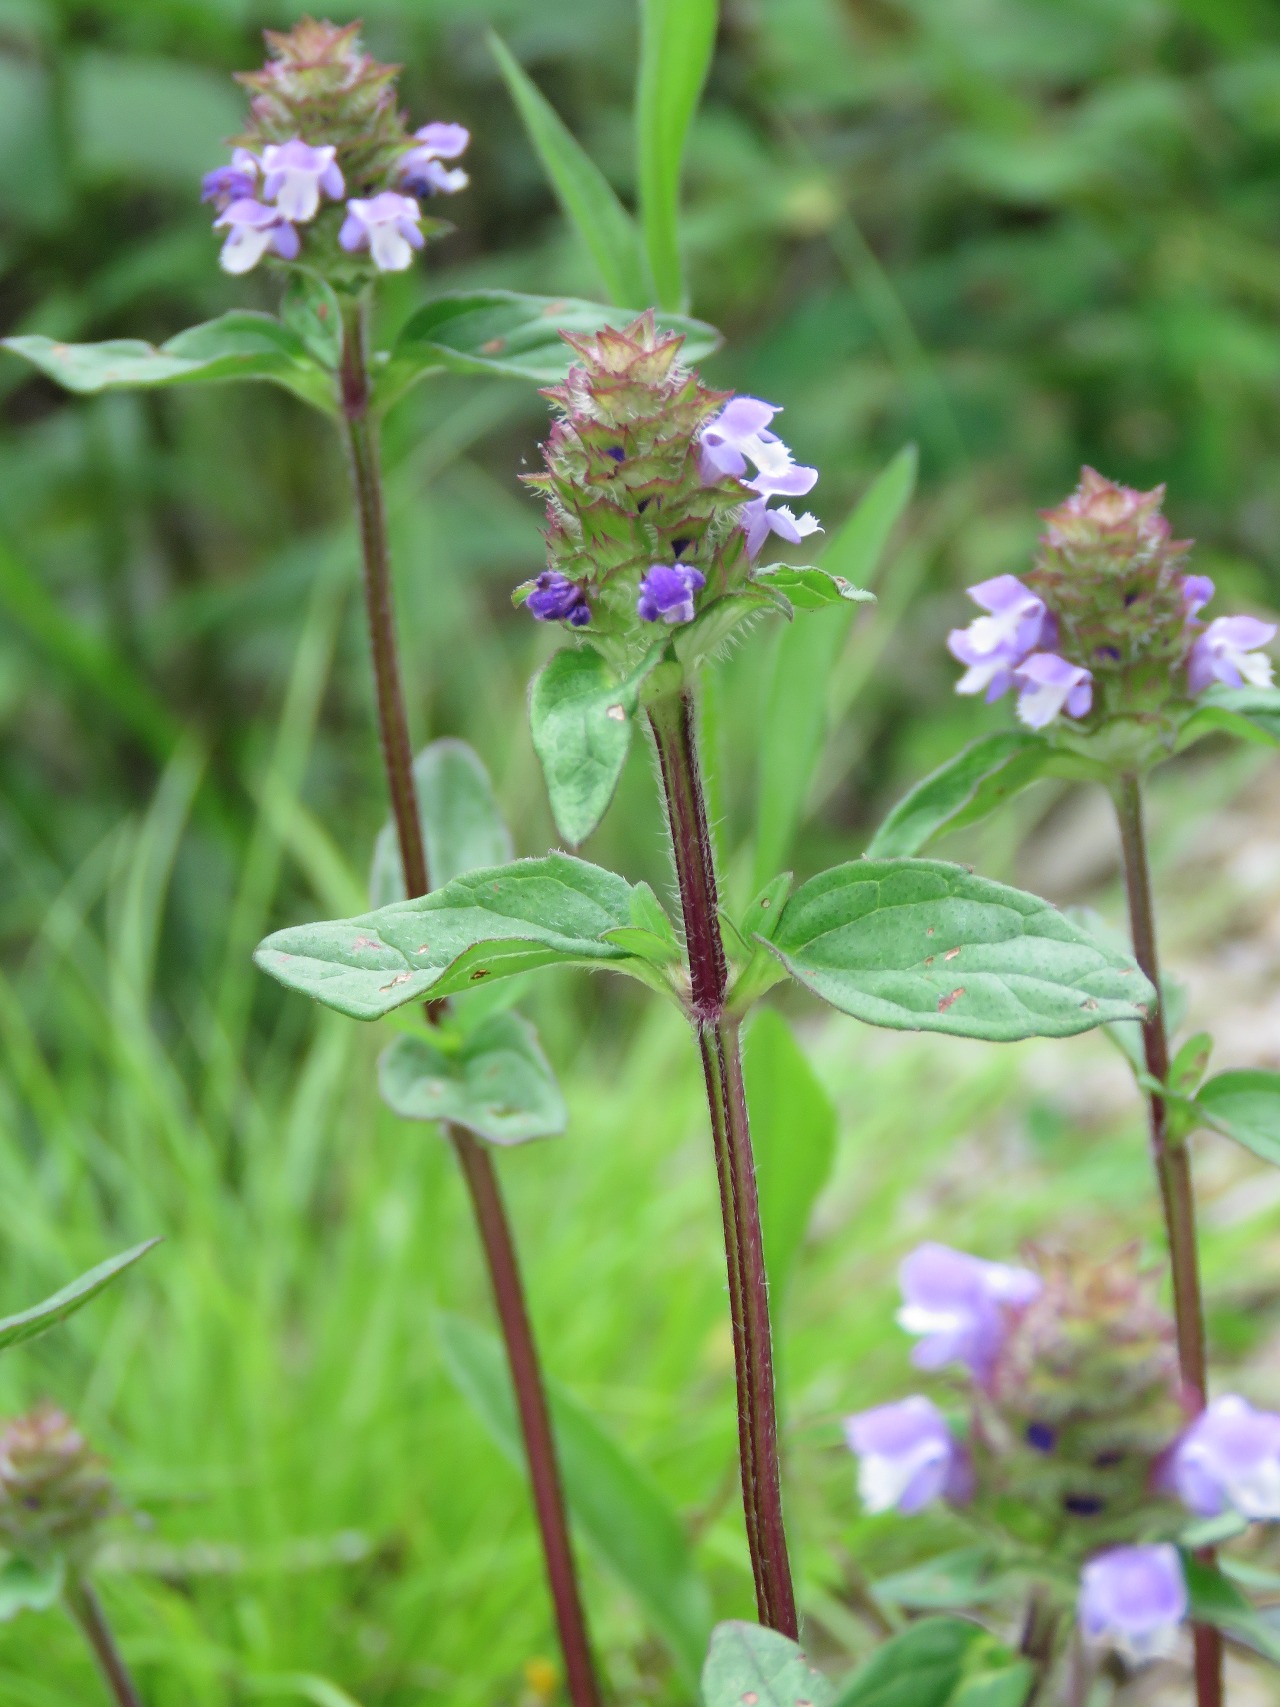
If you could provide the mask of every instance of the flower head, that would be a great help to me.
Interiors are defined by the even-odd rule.
[[[367,249],[379,271],[403,271],[411,264],[413,250],[423,248],[424,238],[420,228],[421,212],[417,202],[410,197],[391,191],[385,191],[368,200],[354,198],[347,203],[347,215],[339,234],[339,242],[348,253]]]
[[[1188,1612],[1188,1594],[1177,1550],[1170,1544],[1115,1547],[1093,1558],[1082,1570],[1078,1606],[1079,1623],[1086,1640],[1113,1649],[1134,1664],[1170,1654],[1176,1643],[1178,1628]]]
[[[637,613],[642,620],[648,622],[663,621],[672,625],[690,622],[695,614],[694,596],[705,586],[705,578],[701,571],[689,565],[677,563],[669,565],[653,565],[640,582],[637,601]]]
[[[1028,1269],[987,1261],[936,1242],[925,1242],[909,1254],[900,1265],[899,1280],[904,1301],[896,1321],[906,1332],[921,1337],[911,1356],[918,1368],[933,1369],[955,1362],[963,1363],[979,1381],[986,1381],[998,1356],[1012,1313],[1031,1303],[1041,1293],[1041,1278]]]
[[[557,572],[544,570],[536,579],[526,601],[526,609],[539,621],[568,621],[572,627],[586,626],[591,621],[591,610],[584,591],[578,583]]]
[[[469,145],[470,133],[464,126],[454,123],[433,122],[422,127],[415,133],[416,146],[410,148],[399,163],[399,178],[404,189],[412,195],[454,194],[465,188],[469,182],[468,174],[461,168],[448,168],[442,162],[459,158]]]
[[[1168,1478],[1187,1507],[1201,1516],[1216,1516],[1229,1508],[1252,1520],[1280,1520],[1280,1414],[1258,1410],[1238,1395],[1227,1395],[1212,1402],[1192,1425],[1175,1448]]]
[[[104,1466],[66,1415],[52,1406],[43,1406],[8,1423],[0,1434],[0,1546],[21,1556],[38,1558],[56,1548],[87,1548],[102,1520],[112,1512],[116,1500]]]
[[[846,1443],[859,1459],[858,1488],[866,1512],[874,1514],[896,1508],[904,1513],[916,1512],[940,1497],[963,1500],[968,1492],[967,1466],[963,1450],[953,1437],[939,1409],[926,1397],[914,1396],[846,1417],[844,1424]]]
[[[1017,667],[1013,678],[1020,690],[1016,708],[1019,720],[1032,729],[1042,729],[1064,711],[1073,718],[1085,717],[1091,708],[1093,695],[1092,674],[1087,668],[1074,664],[1054,653],[1034,653]]]
[[[1216,680],[1231,688],[1239,688],[1246,682],[1255,687],[1270,687],[1273,675],[1273,663],[1260,649],[1273,641],[1277,626],[1247,615],[1216,617],[1195,640],[1188,659],[1187,680],[1189,692],[1196,695]]]
[[[228,234],[220,254],[220,266],[229,273],[241,274],[253,269],[268,251],[285,260],[296,259],[300,248],[298,233],[277,208],[267,206],[252,198],[244,198],[230,203],[214,223],[215,229],[225,228]]]

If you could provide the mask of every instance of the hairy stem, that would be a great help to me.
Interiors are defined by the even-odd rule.
[[[70,1614],[82,1631],[114,1700],[121,1707],[142,1707],[142,1701],[118,1647],[102,1606],[88,1578],[74,1569],[69,1571],[64,1592],[64,1602]]]
[[[1194,1192],[1188,1151],[1184,1139],[1170,1135],[1166,1099],[1156,1091],[1146,1092],[1150,1144],[1162,1202],[1171,1267],[1179,1364],[1184,1392],[1196,1412],[1206,1403],[1206,1338],[1198,1259]],[[1114,792],[1134,952],[1138,964],[1157,992],[1157,999],[1142,1029],[1147,1074],[1161,1085],[1168,1081],[1169,1049],[1160,984],[1154,907],[1146,841],[1141,786],[1137,775],[1121,777]],[[1195,1674],[1198,1707],[1220,1707],[1222,1696],[1222,1643],[1217,1629],[1199,1625],[1194,1628]]]
[[[566,1509],[542,1373],[527,1308],[517,1254],[497,1175],[487,1150],[466,1129],[448,1124],[445,1129],[458,1157],[484,1251],[515,1393],[546,1568],[573,1707],[599,1707],[600,1697],[568,1527]],[[412,766],[412,752],[400,672],[376,426],[370,415],[364,305],[354,303],[345,311],[340,381],[344,428],[359,521],[366,614],[372,655],[382,755],[409,897],[426,894],[430,884]],[[428,1003],[426,1011],[433,1023],[439,1018],[438,1006]]]
[[[659,758],[684,922],[692,1014],[704,1073],[721,1200],[734,1346],[744,1513],[761,1621],[795,1639],[798,1625],[783,1518],[768,1288],[737,1020],[725,1016],[727,965],[720,932],[713,848],[706,814],[691,695],[685,691],[649,709]]]

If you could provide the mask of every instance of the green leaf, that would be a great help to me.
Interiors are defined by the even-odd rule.
[[[1141,1018],[1141,1005],[1155,995],[1130,957],[1105,948],[1048,903],[1025,892],[972,875],[965,867],[932,860],[859,861],[839,866],[805,883],[788,901],[770,949],[793,977],[838,1009],[874,1025],[1007,1041],[1028,1037],[1071,1035],[1111,1020]]]
[[[41,1303],[19,1314],[0,1319],[0,1351],[36,1337],[75,1314],[108,1287],[120,1275],[162,1241],[151,1239],[105,1261]]]
[[[1205,1563],[1188,1550],[1181,1550],[1181,1560],[1189,1598],[1189,1610],[1192,1621],[1213,1626],[1276,1663],[1280,1663],[1280,1633],[1250,1603],[1236,1586],[1216,1565]]]
[[[1243,687],[1232,690],[1216,683],[1198,697],[1195,706],[1179,733],[1177,745],[1182,750],[1204,736],[1219,731],[1231,733],[1266,744],[1280,741],[1280,688]]]
[[[1213,1042],[1211,1035],[1203,1032],[1194,1035],[1182,1044],[1171,1063],[1168,1076],[1170,1088],[1181,1096],[1192,1096],[1203,1078],[1212,1052]]]
[[[817,1198],[828,1180],[835,1158],[837,1130],[836,1110],[783,1016],[767,1007],[756,1014],[747,1033],[744,1064],[770,1292],[775,1301],[783,1298]]]
[[[757,1624],[733,1621],[716,1625],[702,1673],[700,1696],[702,1707],[740,1707],[744,1701],[763,1707],[828,1707],[834,1693],[834,1685],[811,1665],[798,1645],[781,1634]]]
[[[547,1388],[567,1501],[573,1518],[590,1544],[642,1605],[689,1679],[697,1675],[711,1627],[710,1592],[697,1568],[680,1518],[659,1486],[605,1430],[598,1420],[559,1383],[549,1378]],[[524,1457],[505,1356],[498,1339],[461,1318],[442,1313],[434,1317],[447,1370],[508,1460],[523,1470]]]
[[[3,339],[3,347],[33,364],[69,391],[88,395],[110,389],[127,389],[236,380],[260,380],[278,384],[324,412],[333,413],[337,405],[332,378],[313,358],[298,332],[267,314],[234,310],[212,321],[189,328],[157,347],[138,340],[120,339],[94,344],[67,344],[37,334]]]
[[[996,1669],[983,1671],[964,1678],[950,1700],[948,1707],[1024,1707],[1037,1677],[1036,1667],[1029,1660],[1017,1659]]]
[[[636,97],[637,172],[643,229],[659,305],[666,308],[682,307],[684,294],[679,238],[679,208],[681,171],[688,134],[711,62],[718,20],[717,0],[641,0],[641,45]]]
[[[869,857],[894,857],[919,854],[933,838],[981,819],[1042,775],[1054,752],[1042,737],[1025,730],[1009,730],[983,736],[925,778],[895,805],[866,848]]]
[[[775,932],[785,901],[791,890],[795,878],[790,871],[779,874],[764,885],[748,907],[741,922],[740,934],[749,944],[759,938],[771,940]]]
[[[785,564],[771,564],[754,571],[752,582],[782,595],[798,610],[815,610],[843,602],[853,603],[874,602],[875,595],[857,587],[843,577],[816,566],[796,566]]]
[[[654,289],[639,231],[608,182],[498,35],[490,30],[489,45],[563,211],[589,249],[609,297],[617,305],[639,311],[654,302]]]
[[[318,275],[294,269],[289,272],[282,303],[282,318],[285,324],[298,335],[312,356],[326,369],[336,372],[340,365],[342,342],[342,313],[337,296],[328,283]]]
[[[1274,1165],[1280,1165],[1280,1073],[1256,1069],[1228,1071],[1215,1075],[1204,1084],[1192,1100],[1194,1109],[1206,1125],[1236,1141],[1262,1159]]]
[[[939,1611],[976,1606],[1000,1597],[1008,1586],[993,1574],[993,1555],[987,1547],[973,1546],[940,1555],[920,1565],[875,1581],[870,1585],[872,1594],[884,1604],[913,1611]]]
[[[448,1121],[498,1145],[512,1145],[564,1132],[568,1113],[555,1076],[540,1048],[534,1027],[515,1013],[492,1014],[453,1046],[442,1036],[399,1035],[383,1053],[379,1063],[379,1086],[384,1102],[402,1118],[425,1121]]]
[[[980,1626],[960,1619],[940,1617],[921,1620],[884,1643],[841,1687],[831,1707],[953,1707],[964,1684],[978,1671],[975,1662],[987,1649],[1007,1665],[1009,1657]]]
[[[510,863],[513,853],[512,839],[500,812],[487,771],[475,751],[461,739],[445,738],[429,744],[415,759],[413,769],[428,870],[433,885],[439,887],[470,871]],[[369,882],[371,904],[380,907],[405,900],[406,892],[398,840],[393,822],[384,825],[376,842]]]
[[[608,965],[641,977],[645,962],[604,935],[630,922],[630,886],[619,876],[566,855],[557,853],[466,874],[423,897],[393,904],[348,920],[320,922],[275,932],[258,947],[254,961],[283,984],[354,1018],[376,1019],[411,1001],[459,994],[481,982],[554,965]]]
[[[65,1578],[65,1559],[60,1555],[55,1555],[38,1563],[23,1557],[10,1557],[0,1569],[0,1623],[8,1622],[23,1611],[45,1611],[56,1605],[62,1594]]]
[[[754,872],[757,889],[788,861],[827,732],[829,683],[834,665],[845,643],[855,607],[842,605],[823,622],[786,625],[777,635],[762,715]],[[886,466],[824,548],[821,567],[857,586],[873,586],[887,542],[905,511],[914,489],[918,457],[914,446],[908,445]]]
[[[499,290],[483,290],[439,296],[410,317],[387,358],[380,358],[374,382],[375,403],[384,409],[421,377],[442,370],[524,380],[543,386],[564,380],[574,353],[559,335],[563,331],[590,335],[607,326],[625,326],[633,317],[630,311],[578,299],[538,297]],[[680,315],[659,315],[658,325],[685,336],[684,358],[695,363],[714,351],[721,340],[712,327]]]
[[[579,846],[600,822],[612,798],[630,747],[639,682],[620,682],[602,655],[591,646],[560,650],[534,678],[530,692],[530,720],[533,743],[542,767],[556,826],[571,847]]]

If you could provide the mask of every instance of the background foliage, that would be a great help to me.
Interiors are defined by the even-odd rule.
[[[521,1487],[449,1379],[436,1309],[488,1318],[457,1182],[436,1137],[377,1108],[370,1068],[380,1037],[285,997],[250,970],[247,951],[271,925],[358,908],[381,815],[343,470],[323,423],[264,387],[66,399],[11,360],[0,367],[0,1268],[6,1311],[153,1232],[168,1242],[110,1299],[0,1369],[7,1407],[52,1392],[102,1441],[140,1515],[118,1541],[106,1589],[151,1702],[189,1707],[275,1698],[370,1707],[547,1699],[550,1633]],[[817,505],[830,530],[905,440],[920,446],[918,497],[881,570],[879,606],[837,627],[829,731],[797,848],[785,833],[804,670],[762,629],[721,669],[707,713],[721,760],[719,831],[733,893],[752,892],[757,777],[769,858],[805,873],[857,851],[901,787],[991,717],[954,697],[942,642],[964,584],[1023,564],[1041,507],[1064,494],[1083,460],[1135,485],[1169,480],[1174,527],[1199,539],[1198,565],[1240,602],[1280,603],[1280,21],[1263,0],[759,0],[725,5],[708,93],[691,138],[683,237],[694,310],[727,332],[712,378],[785,404],[788,442],[824,472]],[[838,1167],[788,1288],[785,1346],[792,1507],[815,1646],[866,1646],[860,1582],[906,1562],[925,1534],[859,1518],[835,1417],[898,1388],[906,1358],[888,1323],[893,1258],[929,1227],[1002,1255],[1053,1221],[1103,1242],[1152,1223],[1138,1121],[1096,1041],[1008,1050],[879,1040],[797,1003],[811,1057],[841,1113]],[[629,1444],[687,1517],[721,1617],[750,1606],[732,1484],[731,1380],[708,1151],[678,1024],[613,984],[559,977],[530,999],[573,1110],[568,1138],[503,1158],[551,1368]],[[238,0],[0,0],[0,298],[5,332],[159,338],[238,303],[272,304],[268,278],[225,279],[196,189],[243,110],[228,74],[259,59],[258,29],[297,15]],[[523,716],[524,684],[549,643],[507,600],[540,559],[536,508],[516,486],[545,419],[539,399],[517,388],[447,379],[411,394],[388,423],[392,517],[415,735],[463,734],[487,761],[523,854],[554,839]],[[442,283],[600,294],[601,282],[547,190],[485,36],[495,28],[627,200],[637,27],[625,0],[377,0],[364,9],[370,47],[403,64],[410,112],[471,126],[473,189],[448,207],[458,232],[431,252]],[[1250,754],[1180,772],[1162,797],[1165,852],[1188,859],[1186,937],[1240,928],[1270,879],[1203,886],[1193,828],[1209,804],[1269,794]],[[1250,1213],[1210,1214],[1207,1261],[1220,1344],[1240,1358],[1267,1342],[1280,1261],[1237,1253],[1276,1220],[1255,1190]],[[0,1628],[0,1694],[27,1707],[93,1699],[78,1641],[51,1616]],[[1062,899],[1109,877],[1084,803],[1043,784],[1022,821],[1052,827],[1023,858],[1022,877]],[[630,1599],[591,1561],[587,1587],[613,1679],[637,1698],[688,1699]],[[588,856],[659,885],[668,879],[643,754]],[[1008,829],[959,840],[1000,876],[1016,855]],[[384,292],[388,322],[407,317],[423,288],[411,273]],[[1251,1179],[1211,1150],[1204,1162],[1226,1202]],[[1274,1059],[1273,1031],[1240,1036],[1241,1063]]]

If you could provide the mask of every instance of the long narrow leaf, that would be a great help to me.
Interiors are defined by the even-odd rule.
[[[641,0],[641,52],[636,101],[638,178],[644,235],[660,307],[672,309],[682,306],[684,297],[678,226],[681,171],[688,133],[712,59],[717,25],[717,0]]]
[[[565,214],[588,247],[610,299],[619,306],[642,310],[653,301],[653,285],[637,225],[618,199],[609,183],[498,35],[490,31],[489,44],[530,138]]]
[[[151,1239],[102,1263],[54,1295],[24,1312],[0,1320],[0,1351],[39,1336],[76,1313],[105,1289],[119,1274],[139,1260],[161,1241]]]

